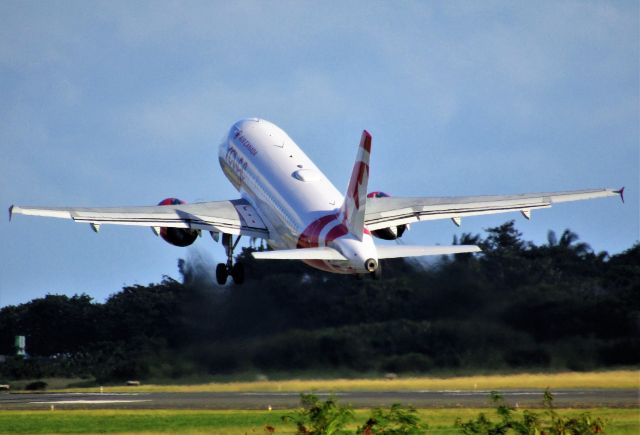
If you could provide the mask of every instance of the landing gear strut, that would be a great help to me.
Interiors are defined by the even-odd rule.
[[[219,263],[216,268],[216,280],[219,285],[223,285],[226,283],[228,276],[231,276],[235,284],[242,284],[244,281],[244,267],[242,263],[233,264],[233,251],[239,243],[241,236],[238,236],[234,244],[232,235],[228,234],[222,234],[222,242],[227,256],[227,260],[226,264],[222,263]]]

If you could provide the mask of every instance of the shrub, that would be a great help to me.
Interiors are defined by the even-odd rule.
[[[332,397],[323,402],[316,396],[312,394],[301,394],[301,400],[303,409],[290,415],[286,415],[282,417],[283,421],[289,421],[295,424],[297,428],[296,434],[323,435],[328,435],[340,433],[346,424],[353,419],[353,411],[348,407],[339,405],[336,400]]]
[[[365,435],[381,434],[390,435],[419,435],[425,433],[428,428],[428,424],[421,422],[419,417],[415,408],[411,407],[406,407],[400,404],[393,404],[389,410],[378,408],[372,410],[371,416],[363,426],[358,428],[357,433]]]
[[[35,381],[30,383],[25,386],[25,390],[32,391],[39,391],[44,390],[46,389],[48,385],[46,382],[42,381]]]
[[[547,415],[550,420],[550,424],[543,424],[539,415],[529,411],[524,411],[521,418],[516,415],[514,408],[509,407],[501,395],[495,391],[491,393],[491,399],[496,406],[496,410],[500,420],[496,422],[490,421],[483,412],[474,419],[464,422],[458,418],[455,424],[463,434],[491,434],[498,435],[512,433],[523,435],[536,434],[589,435],[603,432],[605,427],[605,421],[598,417],[592,418],[589,413],[584,413],[576,417],[564,417],[557,414],[553,406],[553,396],[547,388],[544,394],[543,404]]]

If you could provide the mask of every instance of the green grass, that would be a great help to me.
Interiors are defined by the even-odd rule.
[[[398,391],[435,389],[486,390],[501,390],[519,388],[545,389],[598,388],[640,388],[640,370],[617,370],[597,372],[528,373],[499,375],[484,375],[449,377],[402,377],[392,380],[380,379],[298,379],[244,382],[218,382],[189,385],[144,385],[137,387],[115,386],[105,386],[103,392],[129,392],[133,390],[147,392],[288,392],[323,391],[339,392],[344,391]],[[58,390],[69,392],[100,392],[99,386],[89,388],[67,388]],[[49,388],[50,392],[56,388]]]
[[[253,411],[206,411],[148,410],[133,411],[121,410],[77,411],[5,411],[0,414],[0,433],[17,434],[82,433],[139,433],[143,432],[172,433],[221,433],[230,434],[256,431],[264,434],[264,426],[269,425],[280,428],[285,426],[280,419],[284,412]]]
[[[294,432],[294,426],[281,422],[281,416],[291,411],[191,411],[169,410],[103,410],[97,411],[85,410],[57,411],[4,411],[0,413],[0,433],[15,434],[96,433],[193,433],[226,434],[265,433],[264,428],[268,425],[275,427],[278,434]],[[608,420],[606,434],[640,434],[640,409],[624,409],[598,408],[589,410],[563,409],[557,411],[563,415],[577,415],[585,411]],[[465,420],[476,417],[479,412],[484,412],[489,416],[494,416],[493,411],[474,409],[427,409],[418,411],[422,420],[428,422],[431,428],[429,433],[440,434],[452,434],[457,432],[453,424],[457,416]],[[357,410],[355,422],[350,429],[364,422],[369,414],[369,410]]]

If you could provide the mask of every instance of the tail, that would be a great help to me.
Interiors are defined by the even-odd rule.
[[[360,144],[343,204],[340,210],[340,214],[343,224],[347,227],[348,231],[361,241],[363,240],[366,199],[369,174],[369,163],[370,157],[372,136],[365,129],[362,134]]]

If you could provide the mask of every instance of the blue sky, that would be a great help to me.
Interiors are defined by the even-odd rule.
[[[517,214],[465,219],[460,230],[449,221],[415,224],[405,240],[412,244],[449,244],[454,234],[475,233],[513,218],[526,238],[542,244],[548,231],[570,228],[597,251],[621,252],[639,239],[639,2],[300,2],[296,1],[180,2],[2,1],[0,7],[0,204],[102,206],[154,204],[171,195],[190,201],[230,199],[238,196],[218,167],[217,144],[236,119],[260,116],[282,126],[342,191],[346,186],[362,128],[373,134],[370,188],[398,195],[452,195],[497,194],[627,186],[626,205],[614,199],[567,204],[534,213],[530,223]],[[199,257],[213,266],[224,257],[222,248],[206,236],[187,249],[173,247],[156,238],[149,229],[104,226],[97,236],[87,226],[61,220],[17,216],[12,222],[0,219],[0,306],[20,303],[50,293],[86,293],[100,300],[128,285],[158,282],[164,274],[178,278],[177,259]]]

